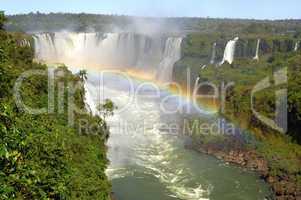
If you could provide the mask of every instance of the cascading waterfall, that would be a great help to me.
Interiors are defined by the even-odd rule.
[[[97,107],[97,106],[94,101],[93,98],[93,91],[90,91],[90,89],[88,85],[88,83],[85,79],[84,83],[85,95],[85,105],[87,110],[93,115],[94,115],[98,114]]]
[[[210,62],[210,64],[214,64],[215,63],[216,53],[216,47],[217,43],[214,43],[213,46],[212,50],[212,54]]]
[[[295,43],[294,51],[298,51],[300,43],[300,41],[299,41]]]
[[[236,44],[239,39],[238,37],[237,37],[232,40],[228,41],[228,42],[225,48],[223,60],[220,63],[220,65],[223,65],[226,61],[230,64],[232,64],[234,60]]]
[[[253,59],[255,60],[259,60],[259,55],[260,45],[261,39],[258,39],[257,43],[256,52],[256,53]]]
[[[67,65],[75,65],[83,66],[87,65],[96,66],[114,67],[118,68],[125,67],[133,67],[138,63],[142,63],[139,58],[143,59],[143,64],[146,65],[151,66],[160,60],[161,48],[161,44],[148,38],[145,36],[129,33],[108,33],[104,34],[96,33],[71,33],[61,32],[59,33],[52,33],[36,34],[34,38],[35,41],[36,57],[48,63],[63,63]],[[146,41],[151,40],[150,42]],[[148,42],[148,46],[146,46]]]
[[[165,48],[163,56],[163,60],[160,62],[159,67],[157,71],[157,80],[160,82],[170,82],[172,81],[173,69],[174,65],[181,57],[181,48],[182,38],[168,38],[165,45]]]
[[[22,39],[19,43],[20,46],[22,47],[26,47],[26,46],[30,47],[31,46],[30,42],[26,39]]]
[[[57,32],[55,33],[42,33],[34,35],[35,49],[35,55],[37,59],[48,64],[64,64],[69,66],[88,67],[96,67],[110,69],[135,69],[152,74],[160,74],[159,80],[163,81],[167,81],[171,80],[172,72],[174,63],[180,58],[181,53],[180,51],[182,38],[178,37],[148,36],[135,33],[82,33]]]

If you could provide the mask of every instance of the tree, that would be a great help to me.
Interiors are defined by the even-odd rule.
[[[104,103],[105,104],[99,104],[97,107],[97,109],[99,113],[103,118],[105,121],[106,117],[111,116],[114,114],[114,110],[117,109],[117,108],[111,100],[107,99],[106,99]]]
[[[85,70],[80,70],[78,74],[80,78],[83,82],[86,80],[87,80],[87,71]]]
[[[5,16],[4,11],[0,11],[0,30],[3,30],[3,26],[6,21],[6,17]]]

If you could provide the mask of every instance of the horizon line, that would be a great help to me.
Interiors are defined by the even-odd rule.
[[[108,16],[127,17],[145,18],[154,19],[175,19],[180,18],[193,19],[197,18],[198,19],[208,19],[227,20],[239,20],[258,21],[301,21],[301,18],[283,18],[275,19],[261,18],[263,19],[257,18],[248,18],[240,17],[242,18],[224,17],[219,17],[205,16],[207,17],[201,16],[150,16],[134,15],[130,14],[104,13],[84,12],[60,12],[62,11],[56,12],[50,12],[30,11],[32,12],[18,13],[14,13],[4,14],[7,16],[29,15],[32,14],[36,15],[40,14],[44,15],[57,14],[72,14],[76,15],[80,14],[89,15],[101,15]]]

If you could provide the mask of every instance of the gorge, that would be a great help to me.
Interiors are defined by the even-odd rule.
[[[0,11],[0,174],[0,199],[19,199],[146,200],[301,200],[301,86],[301,20],[296,19],[274,20],[183,17],[144,17],[111,14],[61,13],[43,13],[13,14],[6,16]],[[173,6],[178,3],[172,2],[167,5],[168,11]],[[189,3],[178,8],[183,13]],[[101,9],[105,4],[99,3]],[[148,9],[154,14],[156,10]],[[232,7],[237,4],[227,4]]]
[[[190,100],[182,96],[176,95],[163,88],[158,90],[156,83],[168,83],[173,81],[174,65],[181,57],[181,49],[182,37],[171,37],[161,36],[151,37],[134,33],[65,33],[39,33],[34,35],[35,56],[37,60],[50,66],[64,64],[75,74],[81,69],[86,69],[88,73],[85,83],[85,100],[89,109],[94,115],[98,114],[97,105],[107,99],[111,99],[118,107],[114,116],[107,119],[111,134],[108,143],[108,156],[110,163],[107,174],[113,185],[114,196],[118,199],[125,200],[148,199],[181,199],[185,200],[216,199],[232,200],[237,198],[252,199],[264,199],[270,195],[269,187],[257,177],[255,173],[245,171],[241,168],[224,163],[204,154],[199,154],[185,147],[190,139],[182,134],[180,127],[185,126],[184,122],[194,117],[201,118],[203,123],[214,124],[219,122],[221,118],[205,106],[192,104]],[[227,43],[223,60],[232,63],[234,59],[235,45],[238,38]],[[149,74],[151,79],[145,82],[139,77],[140,73]],[[128,71],[136,71],[135,77],[125,78]],[[104,70],[114,70],[104,74]],[[213,61],[215,52],[213,51]]]

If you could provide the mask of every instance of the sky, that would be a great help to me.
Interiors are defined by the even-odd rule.
[[[136,16],[169,17],[203,17],[226,18],[238,18],[261,19],[301,19],[301,0],[0,0],[0,10],[4,10],[8,14],[16,14],[34,12],[38,11],[43,13],[56,12],[66,12],[79,13],[83,12],[87,13],[106,14],[131,15]]]

